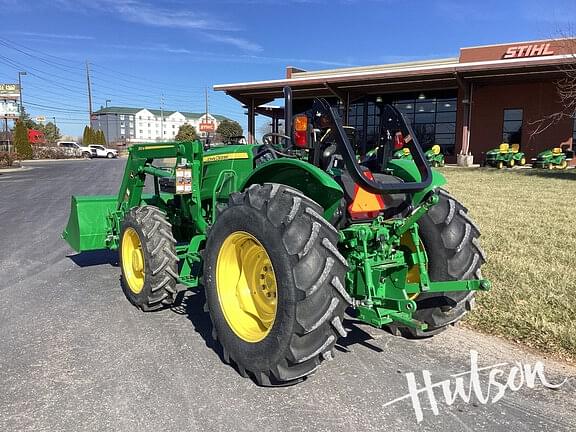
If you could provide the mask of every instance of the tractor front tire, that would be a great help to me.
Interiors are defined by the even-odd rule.
[[[498,161],[496,165],[497,170],[498,169],[502,169],[504,166],[504,165],[503,161]]]
[[[132,304],[144,311],[152,311],[164,308],[172,304],[176,293],[176,286],[178,278],[178,259],[175,248],[176,241],[172,234],[172,226],[164,214],[159,208],[152,206],[142,206],[133,208],[126,214],[122,224],[120,240],[119,261],[122,272],[121,281],[122,288],[127,298]]]
[[[485,261],[485,255],[479,243],[480,232],[478,228],[468,215],[468,210],[445,190],[439,189],[439,202],[418,222],[420,236],[428,257],[428,270],[431,281],[442,281],[476,279],[481,279],[480,267]],[[399,329],[407,336],[417,338],[432,336],[444,330],[450,325],[459,321],[474,306],[474,292],[448,292],[444,293],[422,293],[415,299],[417,306],[414,318],[427,324],[429,329],[422,331],[407,327]]]
[[[345,258],[337,251],[338,233],[322,216],[323,208],[297,190],[278,184],[251,185],[245,192],[232,194],[228,206],[219,216],[209,232],[204,255],[204,283],[208,309],[213,326],[213,337],[222,345],[224,362],[235,364],[241,376],[253,378],[260,386],[290,385],[298,382],[314,372],[324,360],[332,358],[334,346],[338,337],[347,335],[342,323],[345,308],[352,302],[344,288],[347,265]]]

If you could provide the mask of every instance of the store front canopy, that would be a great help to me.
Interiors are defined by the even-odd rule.
[[[404,92],[426,90],[458,89],[462,92],[463,98],[467,98],[470,82],[478,83],[498,81],[531,80],[561,78],[564,66],[575,63],[576,41],[571,39],[561,40],[538,41],[467,48],[461,48],[459,57],[437,60],[370,66],[344,68],[316,71],[306,71],[290,67],[286,68],[286,75],[284,79],[218,85],[214,86],[214,90],[222,91],[238,100],[247,107],[248,115],[249,136],[252,141],[254,137],[254,117],[259,107],[283,96],[283,87],[291,86],[294,99],[308,99],[316,97],[338,97],[346,108],[356,100],[369,95],[380,95]]]

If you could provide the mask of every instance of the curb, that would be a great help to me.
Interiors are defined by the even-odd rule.
[[[28,167],[22,166],[18,168],[0,168],[0,174],[8,173],[12,173],[26,171],[34,169],[32,167]]]
[[[84,158],[69,158],[67,159],[45,159],[27,160],[23,160],[20,162],[24,164],[33,163],[31,164],[38,163],[44,163],[59,162],[80,161],[86,161],[90,159]]]

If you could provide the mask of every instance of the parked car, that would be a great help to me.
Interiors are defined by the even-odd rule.
[[[90,149],[94,150],[96,154],[92,157],[104,157],[109,158],[109,159],[118,157],[118,151],[114,149],[110,149],[100,145],[91,144],[90,146],[89,144]]]
[[[74,156],[79,156],[87,158],[95,157],[96,152],[89,147],[84,146],[80,146],[77,142],[71,141],[58,141],[57,146],[64,149],[64,151],[67,155]]]

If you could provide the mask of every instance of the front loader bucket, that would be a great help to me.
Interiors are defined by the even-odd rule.
[[[110,223],[108,219],[108,215],[116,210],[117,202],[117,197],[111,195],[107,196],[72,196],[71,203],[71,210],[67,226],[61,237],[66,240],[75,251],[80,252],[103,249],[107,248],[106,241],[110,228]]]

